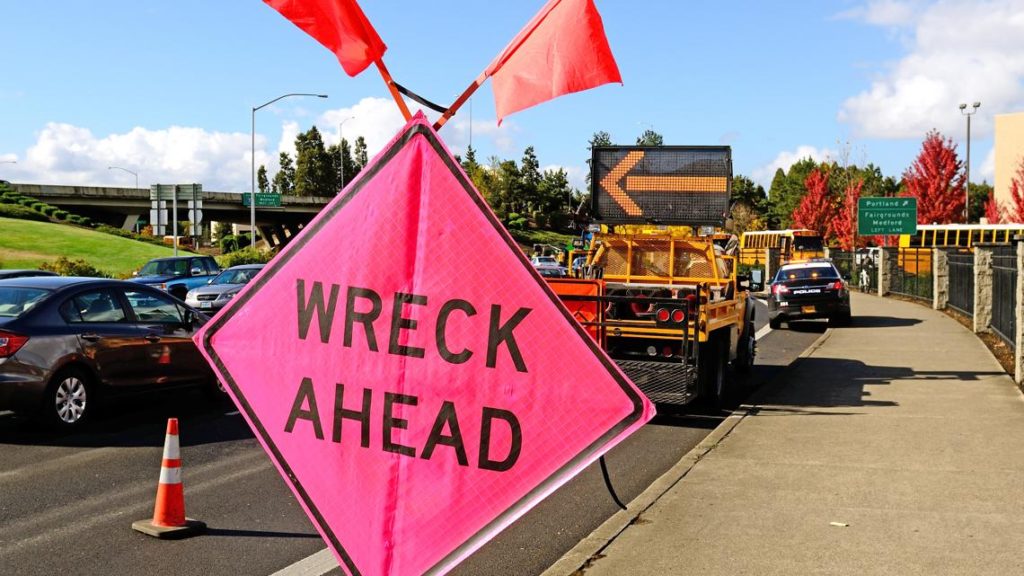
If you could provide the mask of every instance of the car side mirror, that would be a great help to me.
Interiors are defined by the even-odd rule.
[[[138,270],[136,270],[132,272],[132,276],[135,277],[137,277],[139,274]]]
[[[204,271],[201,268],[195,267],[190,270],[190,275],[193,276],[199,276],[204,275]]]
[[[208,285],[213,283],[214,278],[211,278],[205,283],[208,284]]]
[[[759,292],[763,291],[765,285],[764,280],[764,271],[761,269],[753,269],[750,271],[749,282],[749,289],[754,292]]]

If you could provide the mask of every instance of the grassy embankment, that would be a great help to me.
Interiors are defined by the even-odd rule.
[[[69,225],[4,218],[0,218],[0,268],[37,268],[45,262],[50,262],[62,256],[72,260],[82,259],[96,268],[117,277],[127,277],[151,258],[173,256],[173,248],[159,246]],[[178,254],[189,254],[180,249]]]

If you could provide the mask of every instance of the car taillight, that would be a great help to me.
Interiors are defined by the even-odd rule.
[[[669,321],[670,317],[670,311],[666,308],[659,308],[656,313],[656,318],[658,322],[662,322],[664,323]]]
[[[840,290],[844,289],[844,285],[842,281],[835,281],[830,287],[831,289],[836,290]]]
[[[0,331],[0,358],[6,358],[15,354],[29,339],[29,337],[4,331]]]
[[[774,295],[783,294],[789,292],[789,288],[783,284],[777,284],[772,286]]]

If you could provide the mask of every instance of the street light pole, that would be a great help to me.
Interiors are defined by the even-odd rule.
[[[966,116],[967,121],[966,148],[965,185],[965,201],[964,218],[965,224],[969,222],[969,205],[970,199],[969,195],[970,173],[970,154],[971,138],[970,134],[971,120],[971,116],[976,113],[981,104],[978,102],[973,102],[971,111],[967,111],[967,104],[962,102],[959,106],[962,115]]]
[[[343,141],[344,143],[343,134],[343,126],[345,122],[354,118],[354,115],[346,118],[339,123],[339,135],[340,177],[341,184],[339,189],[344,189],[345,182],[344,171]]]
[[[138,190],[139,188],[138,178],[138,174],[135,172],[122,167],[116,166],[108,166],[107,168],[108,170],[115,169],[121,170],[130,174],[135,177],[135,189]],[[138,222],[136,219],[136,233],[138,233]]]
[[[261,105],[252,108],[251,121],[251,183],[250,206],[250,246],[255,247],[257,230],[255,223],[255,159],[255,115],[256,111],[287,97],[302,96],[325,98],[329,96],[325,94],[299,93],[288,93],[271,100]]]

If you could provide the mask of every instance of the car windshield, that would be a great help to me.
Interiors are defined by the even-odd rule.
[[[183,259],[181,260],[161,260],[151,261],[144,265],[139,272],[140,276],[161,275],[185,276],[188,271],[188,261]]]
[[[816,266],[786,267],[780,269],[775,279],[775,282],[789,281],[794,280],[811,280],[815,279],[830,280],[838,280],[839,276],[835,268],[828,265]]]
[[[48,290],[33,288],[9,287],[0,287],[0,317],[5,318],[15,318],[29,310],[50,293]]]
[[[238,269],[236,270],[225,270],[215,277],[211,284],[215,285],[220,284],[246,284],[260,271],[257,269]]]

